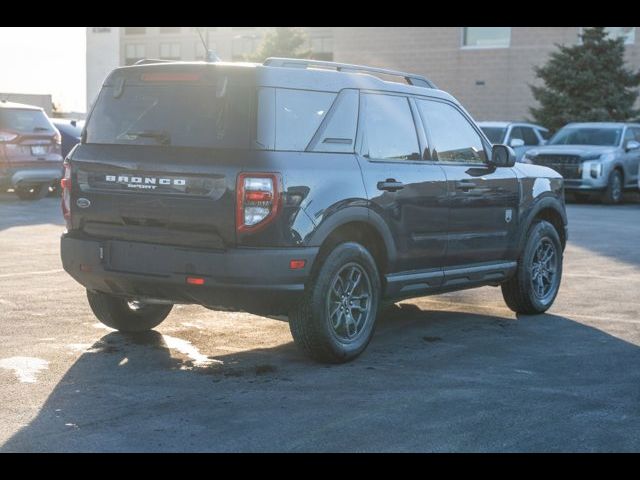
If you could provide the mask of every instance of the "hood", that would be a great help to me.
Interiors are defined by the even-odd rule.
[[[527,156],[550,155],[573,155],[583,157],[597,157],[603,154],[615,152],[619,149],[617,147],[605,146],[579,145],[546,145],[531,149],[526,152]]]

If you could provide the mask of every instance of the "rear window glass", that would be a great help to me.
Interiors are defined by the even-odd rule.
[[[19,109],[0,108],[0,128],[16,131],[23,133],[52,132],[55,130],[42,110]]]
[[[217,86],[206,85],[172,84],[127,85],[119,92],[117,87],[105,86],[100,93],[87,125],[87,143],[137,145],[155,145],[214,148],[246,148],[250,146],[252,106],[256,90],[246,86],[234,86],[231,81]]]
[[[305,151],[336,97],[335,93],[286,89],[276,89],[276,150],[299,151]]]

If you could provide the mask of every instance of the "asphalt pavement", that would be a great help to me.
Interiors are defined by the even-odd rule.
[[[56,452],[177,451],[255,452],[290,451],[355,452],[390,451],[448,452],[521,451],[640,451],[640,202],[614,207],[595,204],[569,205],[570,239],[565,255],[564,277],[556,303],[546,315],[517,317],[505,306],[499,288],[490,287],[402,302],[382,312],[373,342],[359,359],[346,365],[328,366],[312,362],[295,349],[286,322],[247,314],[214,312],[198,306],[178,306],[156,331],[126,337],[97,323],[87,304],[84,289],[63,271],[59,256],[59,237],[63,229],[58,198],[25,203],[5,193],[0,196],[0,451]]]

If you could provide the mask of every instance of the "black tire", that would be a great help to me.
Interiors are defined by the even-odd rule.
[[[318,361],[328,363],[343,363],[354,359],[364,351],[373,336],[380,298],[381,284],[378,270],[375,261],[366,248],[356,242],[348,242],[337,245],[327,256],[316,261],[319,266],[315,270],[302,298],[289,314],[290,330],[295,342],[307,355]],[[351,275],[350,283],[345,283],[345,275]]]
[[[140,332],[150,330],[159,325],[169,314],[174,305],[166,305],[144,304],[137,301],[135,306],[126,299],[99,292],[94,292],[87,290],[87,296],[91,309],[100,322],[109,327],[122,332]]]
[[[514,277],[502,284],[502,293],[507,306],[516,313],[533,315],[543,313],[551,307],[557,295],[562,277],[563,251],[558,233],[551,223],[544,221],[538,221],[533,224],[528,231],[526,244],[518,262],[517,272]],[[551,281],[546,267],[539,267],[538,256],[541,248],[546,249],[548,247],[552,248],[555,258],[555,263],[551,266],[551,260],[546,264],[550,266],[548,270],[554,270]],[[547,281],[547,287],[545,287],[545,277]],[[539,288],[541,284],[543,288]]]
[[[601,199],[602,203],[611,205],[618,204],[622,203],[623,199],[623,179],[622,175],[620,171],[615,168],[610,174],[606,190],[602,195]]]
[[[48,185],[44,184],[36,184],[38,185],[24,186],[16,186],[15,191],[16,195],[22,200],[29,200],[27,201],[39,200],[45,197],[48,193]]]

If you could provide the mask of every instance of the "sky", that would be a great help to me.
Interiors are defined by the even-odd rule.
[[[30,93],[51,94],[54,103],[59,104],[63,111],[85,112],[86,72],[86,56],[85,27],[0,27],[0,92],[13,93]]]

